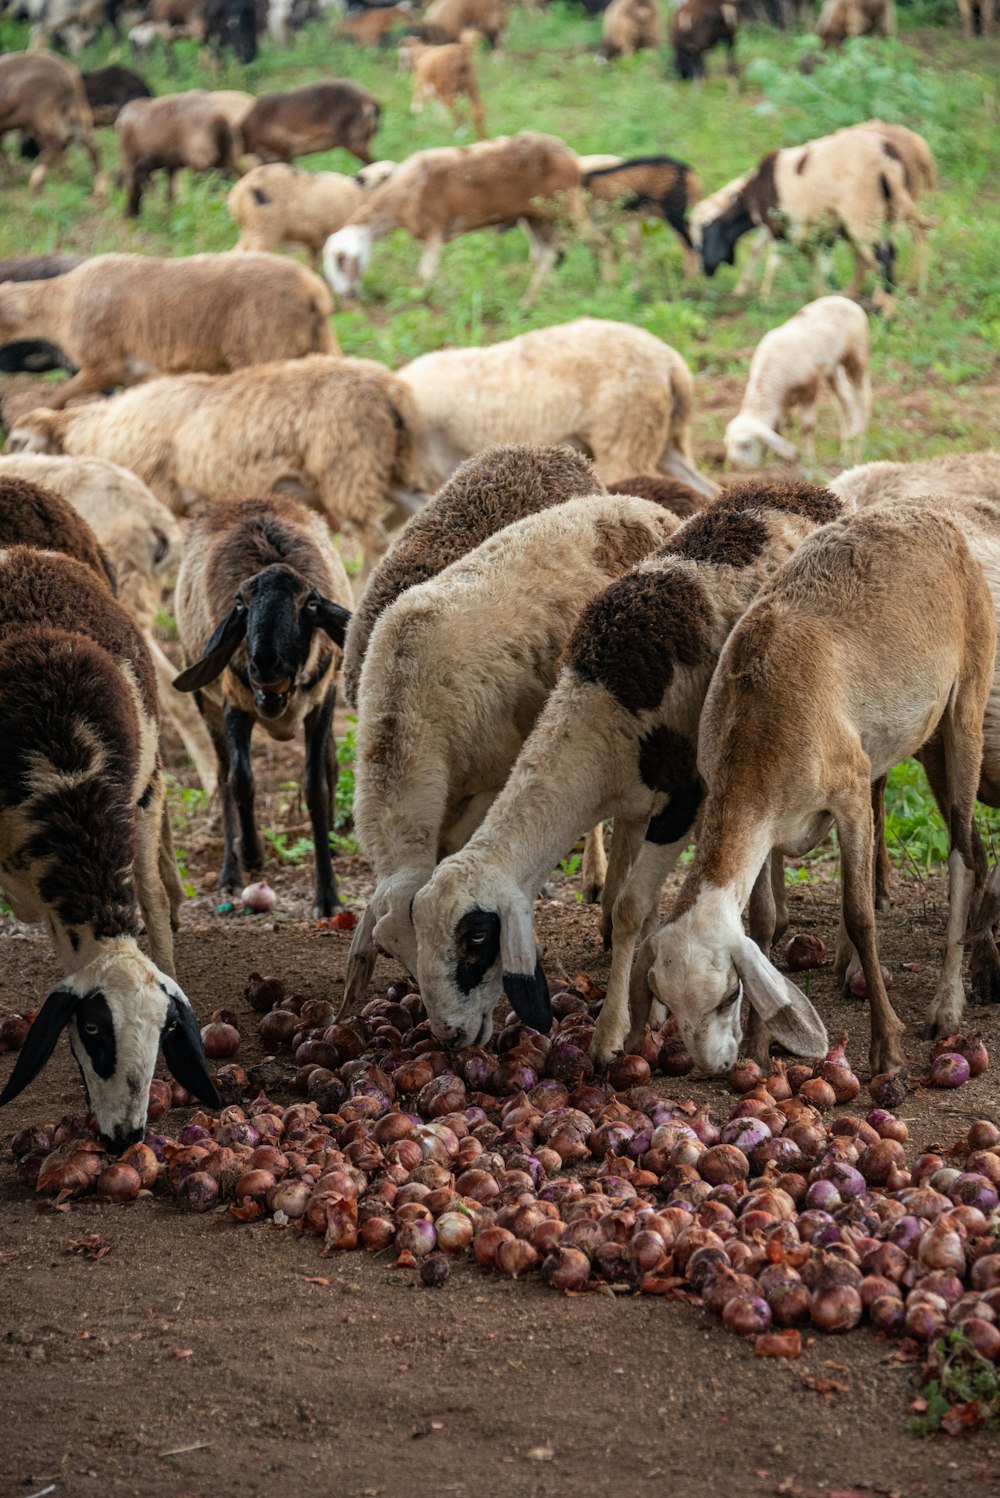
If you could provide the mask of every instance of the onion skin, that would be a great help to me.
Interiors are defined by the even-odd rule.
[[[96,1185],[96,1193],[99,1200],[112,1203],[124,1203],[134,1201],[143,1187],[142,1179],[138,1171],[127,1163],[118,1162],[108,1166],[98,1177]]]
[[[850,1285],[840,1285],[819,1287],[810,1298],[809,1313],[813,1324],[823,1331],[838,1332],[850,1330],[857,1325],[861,1318],[863,1307],[860,1293]]]
[[[208,1211],[216,1206],[219,1196],[219,1188],[214,1179],[204,1171],[195,1171],[180,1182],[176,1191],[178,1201],[186,1210],[199,1213]]]
[[[781,1331],[770,1331],[757,1336],[754,1345],[755,1356],[785,1358],[794,1359],[800,1356],[802,1345],[800,1332],[792,1327]]]

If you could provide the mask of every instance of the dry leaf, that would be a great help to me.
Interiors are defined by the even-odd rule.
[[[194,1353],[193,1349],[176,1348],[172,1350],[172,1356],[177,1359],[187,1359],[193,1357]]]
[[[849,1392],[849,1385],[834,1380],[821,1377],[803,1369],[799,1371],[799,1375],[804,1385],[824,1395],[832,1395]]]
[[[526,1453],[526,1459],[534,1461],[550,1461],[554,1459],[555,1452],[553,1448],[549,1446],[539,1446],[529,1449]]]
[[[65,1251],[82,1255],[91,1260],[96,1261],[100,1259],[110,1252],[112,1245],[96,1234],[91,1234],[77,1240],[67,1240]]]
[[[759,1357],[796,1358],[800,1356],[802,1348],[801,1334],[795,1327],[780,1331],[775,1331],[761,1334],[756,1337],[754,1345],[754,1354]]]

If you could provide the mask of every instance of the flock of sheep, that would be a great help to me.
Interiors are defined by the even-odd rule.
[[[893,232],[908,224],[926,274],[922,197],[936,182],[931,150],[913,130],[872,120],[770,156],[707,198],[690,166],[669,157],[587,158],[537,131],[416,153],[401,164],[373,160],[379,103],[346,79],[259,97],[208,90],[151,99],[120,69],[86,76],[38,50],[0,58],[0,131],[20,131],[36,188],[75,141],[100,169],[91,129],[114,118],[130,214],[156,171],[223,169],[238,175],[227,202],[241,235],[234,251],[170,259],[142,255],[52,256],[0,263],[0,369],[70,374],[5,404],[6,452],[0,463],[0,736],[12,749],[0,775],[0,884],[18,918],[46,923],[66,975],[41,1009],[0,1100],[29,1084],[66,1028],[104,1139],[116,1151],[140,1136],[158,1047],[183,1087],[214,1100],[192,1006],[171,976],[181,892],[165,806],[161,715],[172,718],[206,789],[218,792],[225,840],[221,887],[233,891],[261,870],[251,735],[305,739],[304,792],[315,843],[315,915],[328,918],[339,904],[329,842],[337,768],[332,729],[338,683],[358,716],[355,825],[377,883],[351,942],[344,1006],[363,1002],[379,951],[397,958],[418,981],[436,1036],[456,1048],[484,1041],[502,992],[525,1023],[547,1030],[553,1015],[532,925],[534,894],[581,834],[585,897],[599,902],[613,964],[593,1054],[603,1064],[670,1010],[696,1063],[715,1072],[775,1041],[808,1056],[827,1047],[816,1008],[768,959],[785,919],[783,856],[803,854],[836,825],[842,858],[843,920],[835,967],[844,983],[862,968],[872,1013],[872,1069],[901,1066],[900,1025],[886,994],[874,936],[884,775],[903,757],[920,756],[951,836],[947,951],[927,1020],[935,1031],[957,1028],[963,1005],[962,946],[971,931],[973,993],[1000,999],[1000,963],[992,932],[1000,897],[972,819],[975,798],[1000,805],[995,649],[1000,592],[1000,453],[853,468],[829,486],[755,479],[720,488],[699,469],[691,435],[695,382],[682,356],[642,328],[586,316],[484,348],[441,349],[395,370],[340,354],[330,321],[335,299],[355,296],[378,239],[401,227],[422,246],[421,280],[433,279],[445,243],[465,232],[520,223],[529,237],[535,297],[572,228],[611,275],[615,217],[661,216],[679,236],[688,275],[729,263],[746,233],[772,281],[782,244],[850,243],[857,267],[848,295],[822,295],[760,341],[724,445],[733,468],[798,457],[786,431],[795,415],[811,462],[818,400],[828,390],[837,403],[844,461],[857,462],[872,409],[864,278],[881,269],[883,306],[895,288]],[[465,0],[454,41],[430,30],[405,44],[423,96],[446,94],[423,64],[445,51],[484,134],[468,29],[482,0]],[[171,579],[183,668],[179,675],[154,637],[155,611]],[[292,160],[338,144],[364,163],[358,176],[300,171]],[[663,883],[692,837],[698,851],[668,920],[659,920]],[[363,550],[363,588],[356,600],[330,528]],[[611,30],[640,0],[611,0],[603,56],[635,50]],[[686,34],[716,0],[684,0],[674,21]],[[276,251],[302,245],[323,276]]]

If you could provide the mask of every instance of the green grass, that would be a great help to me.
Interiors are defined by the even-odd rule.
[[[907,1421],[908,1429],[915,1435],[926,1436],[938,1434],[959,1435],[982,1426],[995,1430],[1000,1424],[1000,1374],[996,1365],[976,1352],[959,1326],[948,1332],[935,1343],[932,1354],[934,1374],[923,1387],[918,1401],[919,1411]]]

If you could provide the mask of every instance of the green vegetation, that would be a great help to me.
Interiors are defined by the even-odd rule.
[[[935,1343],[933,1351],[934,1375],[921,1390],[921,1395],[914,1403],[915,1412],[906,1423],[912,1434],[925,1436],[941,1433],[957,1436],[983,1425],[994,1429],[1000,1424],[1000,1380],[997,1366],[976,1351],[959,1326],[948,1332]]]

